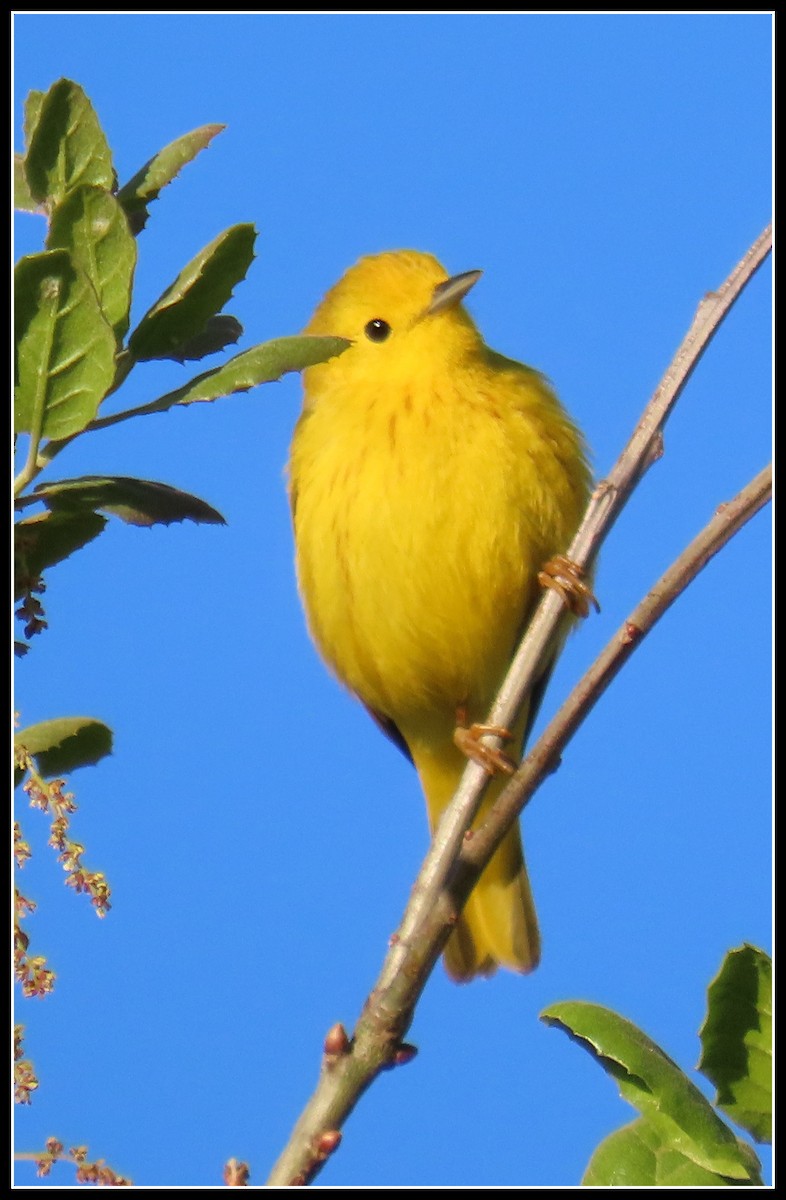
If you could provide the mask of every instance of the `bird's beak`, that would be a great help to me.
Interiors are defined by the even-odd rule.
[[[459,304],[482,275],[482,270],[472,270],[451,277],[436,286],[430,303],[423,313],[423,317],[430,316],[454,307]]]

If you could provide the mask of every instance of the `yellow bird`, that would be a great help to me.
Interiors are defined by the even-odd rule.
[[[451,278],[433,255],[403,249],[363,258],[327,293],[304,332],[350,338],[353,345],[338,357],[304,371],[304,407],[292,440],[289,474],[299,585],[311,634],[330,668],[414,763],[424,791],[432,830],[454,793],[473,746],[472,724],[484,722],[519,638],[539,598],[538,575],[546,562],[567,549],[588,500],[590,477],[582,438],[541,373],[490,350],[461,302],[482,272],[474,270]],[[541,941],[517,827],[505,838],[474,889],[444,952],[447,971],[457,982],[492,973],[498,964],[525,973],[538,964]],[[512,749],[520,754],[543,687],[537,687],[512,736]],[[491,782],[475,822],[480,825],[504,782],[500,777]]]

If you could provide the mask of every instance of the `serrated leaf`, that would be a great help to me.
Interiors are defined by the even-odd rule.
[[[43,438],[64,438],[80,431],[93,419],[114,378],[115,336],[104,318],[94,291],[86,276],[75,268],[65,250],[52,250],[20,259],[15,272],[16,383],[14,405],[15,430]]]
[[[542,1021],[562,1028],[585,1048],[616,1081],[622,1096],[637,1109],[672,1148],[705,1170],[739,1180],[751,1179],[751,1163],[731,1130],[719,1117],[700,1091],[662,1049],[631,1022],[603,1006],[581,1001],[554,1004],[540,1014]]]
[[[92,105],[81,87],[69,79],[61,79],[54,84],[42,99],[30,140],[25,162],[31,195],[50,210],[61,201],[69,190],[81,184],[91,184],[111,191],[115,180],[110,149]]]
[[[173,180],[183,167],[197,155],[226,126],[218,124],[209,124],[180,137],[165,147],[146,163],[117,193],[117,198],[127,214],[132,233],[137,234],[144,228],[149,216],[148,205],[156,200],[161,190]]]
[[[705,1169],[680,1153],[664,1140],[660,1133],[642,1117],[606,1137],[594,1152],[581,1181],[582,1186],[607,1187],[658,1187],[733,1186],[738,1182]]]
[[[213,401],[220,397],[248,390],[261,384],[277,380],[287,372],[298,371],[325,361],[341,353],[352,344],[349,340],[337,337],[303,335],[278,339],[259,345],[239,354],[221,366],[196,377],[184,386],[163,396],[129,415],[140,415],[165,411],[177,405]]]
[[[29,587],[37,581],[45,570],[62,561],[97,537],[107,524],[106,518],[92,511],[77,512],[44,512],[18,522],[14,528],[15,595],[18,600]]]
[[[99,510],[116,515],[127,523],[140,526],[171,523],[188,519],[197,523],[226,524],[220,513],[198,497],[163,483],[129,477],[85,476],[80,478],[37,485],[33,493],[35,499],[42,500],[52,511]]]
[[[349,340],[338,337],[304,335],[276,339],[259,345],[239,354],[220,367],[203,374],[160,400],[168,402],[165,406],[211,400],[281,378],[286,372],[299,371],[339,355],[352,344]]]
[[[18,753],[22,747],[35,761],[39,773],[45,778],[52,778],[69,773],[78,767],[93,765],[112,752],[112,731],[101,721],[88,717],[69,717],[49,720],[28,727],[15,734],[15,748]]]
[[[20,155],[15,153],[13,163],[14,208],[19,211],[25,211],[35,213],[42,213],[41,207],[33,197],[30,191],[25,169],[24,158]]]
[[[162,358],[178,358],[180,349],[187,342],[203,332],[208,319],[218,313],[231,297],[235,285],[243,279],[254,257],[253,250],[256,232],[252,224],[239,224],[225,231],[215,239],[192,260],[145,315],[129,340],[129,349],[135,358],[143,361]]]
[[[772,970],[770,958],[760,949],[747,944],[728,953],[718,974],[708,987],[708,1012],[700,1033],[702,1051],[699,1068],[717,1087],[716,1103],[733,1120],[748,1131],[756,1141],[770,1143],[772,1136]]]
[[[87,276],[95,291],[105,318],[115,331],[119,341],[128,329],[131,292],[137,252],[136,243],[130,231],[125,213],[114,197],[106,190],[82,184],[71,190],[53,212],[47,242],[47,249],[61,248],[68,251],[74,264]]]
[[[179,346],[177,351],[170,356],[180,362],[199,360],[211,354],[216,353],[237,342],[243,331],[243,327],[236,318],[228,314],[219,314],[209,318],[201,332]]]

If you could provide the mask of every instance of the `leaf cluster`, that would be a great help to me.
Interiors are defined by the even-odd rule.
[[[224,127],[209,124],[178,138],[155,155],[123,185],[119,185],[110,147],[89,99],[78,84],[62,78],[45,92],[31,92],[24,105],[24,152],[14,157],[15,207],[46,217],[43,250],[22,258],[16,265],[14,288],[15,377],[14,382],[14,437],[22,465],[14,483],[16,520],[14,545],[15,595],[27,640],[47,627],[41,598],[49,570],[99,537],[113,515],[130,525],[147,526],[186,520],[223,525],[224,517],[204,500],[165,482],[97,473],[74,478],[39,478],[73,440],[128,420],[245,391],[338,354],[349,344],[339,338],[287,337],[257,345],[202,371],[181,387],[134,408],[109,412],[106,405],[140,363],[169,359],[182,364],[205,359],[234,345],[244,332],[238,318],[223,311],[254,259],[254,225],[241,223],[220,233],[179,272],[133,328],[131,314],[140,235],[161,192]],[[110,888],[102,872],[86,869],[84,846],[73,838],[69,820],[76,807],[62,774],[95,763],[111,752],[113,732],[98,718],[79,716],[44,720],[20,730],[15,737],[15,782],[51,820],[49,841],[73,891],[88,893],[99,917],[109,911]],[[16,893],[15,970],[25,996],[51,992],[55,976],[42,955],[32,955],[22,921],[36,903]],[[85,1154],[73,1151],[80,1182],[126,1183],[101,1162],[88,1163]],[[17,1064],[17,1101],[27,1104],[38,1083],[30,1061]],[[16,865],[21,868],[32,853],[19,827],[15,827]],[[43,1160],[47,1170],[63,1150],[54,1140]],[[27,641],[18,642],[18,654],[30,649]]]
[[[771,960],[762,950],[746,944],[727,954],[718,974],[709,986],[707,1015],[700,1031],[702,1050],[699,1069],[717,1088],[715,1107],[672,1059],[636,1025],[605,1007],[582,1001],[558,1002],[540,1013],[542,1021],[561,1028],[582,1045],[615,1081],[622,1096],[640,1112],[636,1120],[609,1135],[594,1152],[582,1181],[586,1186],[762,1186],[760,1163],[751,1145],[738,1137],[717,1112],[718,1108],[759,1142],[771,1142],[772,1117],[772,1073]]]
[[[140,363],[169,358],[180,363],[202,360],[238,342],[243,329],[236,317],[223,311],[254,259],[254,225],[241,223],[223,231],[190,261],[131,329],[132,298],[139,239],[161,190],[224,128],[208,124],[180,137],[153,156],[129,181],[119,187],[110,148],[94,109],[80,85],[62,78],[45,93],[31,92],[25,104],[25,152],[15,158],[15,206],[45,215],[48,224],[43,251],[21,258],[15,270],[15,436],[26,438],[26,460],[14,484],[17,511],[37,505],[39,510],[21,517],[16,528],[16,594],[28,636],[45,628],[41,603],[34,594],[43,592],[42,573],[98,537],[111,514],[137,526],[185,520],[223,524],[223,517],[209,504],[170,485],[150,480],[97,474],[30,485],[74,438],[130,419],[247,390],[340,353],[348,343],[338,338],[286,337],[255,346],[199,374],[178,389],[135,408],[108,414],[103,406]]]

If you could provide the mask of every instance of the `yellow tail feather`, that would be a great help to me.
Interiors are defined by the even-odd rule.
[[[478,975],[491,975],[498,966],[525,973],[537,967],[540,957],[540,938],[536,913],[524,861],[520,833],[517,825],[508,832],[472,892],[445,949],[444,960],[449,975],[458,982],[468,981]],[[464,756],[453,746],[442,746],[437,754],[430,748],[413,745],[413,756],[425,793],[432,832],[456,788],[466,763]],[[474,823],[476,827],[481,824],[507,780],[500,777],[491,782]]]
[[[475,975],[491,975],[498,965],[524,973],[531,971],[537,966],[540,958],[540,937],[536,913],[523,857],[519,830],[515,827],[506,836],[470,896],[445,949],[444,960],[447,971],[458,982],[470,981]]]

